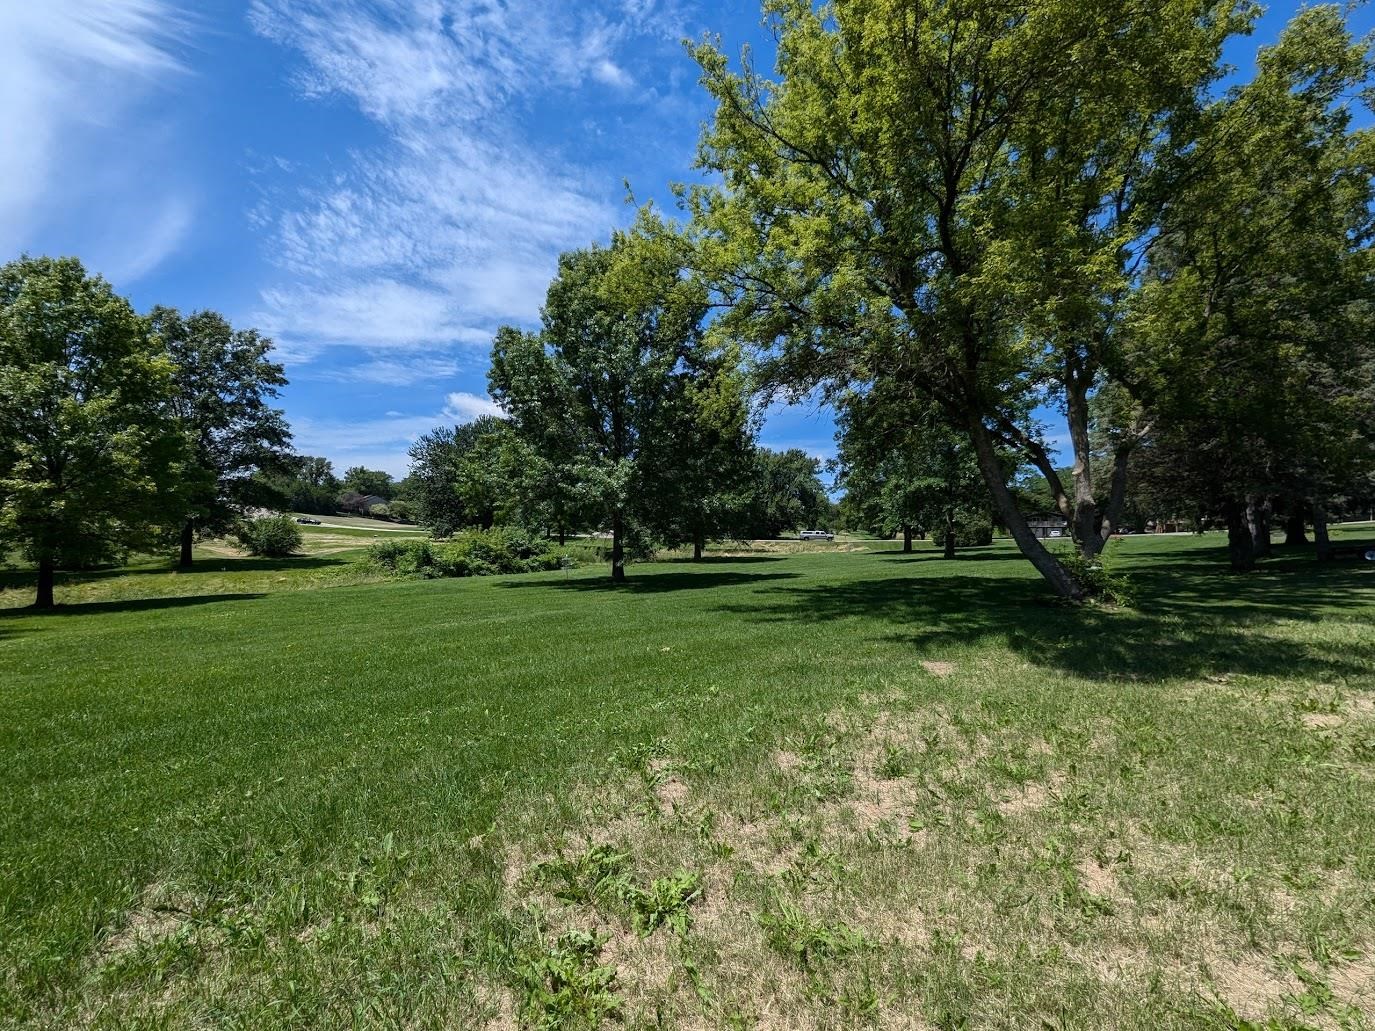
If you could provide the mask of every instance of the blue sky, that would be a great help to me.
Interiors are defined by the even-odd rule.
[[[762,41],[757,0],[100,0],[0,0],[0,261],[21,253],[77,254],[144,310],[156,303],[221,310],[239,325],[254,325],[275,338],[291,382],[282,398],[301,452],[404,474],[409,440],[432,427],[489,411],[485,372],[492,333],[502,323],[533,325],[558,252],[599,240],[632,217],[623,182],[642,200],[668,201],[667,184],[690,177],[698,127],[712,112],[680,40],[718,32],[730,49]],[[828,413],[804,406],[769,411],[764,443],[830,457],[835,449]],[[1244,69],[1296,7],[1276,3],[1253,39],[1235,44],[1229,58]]]

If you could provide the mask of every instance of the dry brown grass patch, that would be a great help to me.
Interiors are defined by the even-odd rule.
[[[187,915],[178,909],[154,907],[130,912],[124,925],[104,941],[100,950],[101,958],[108,960],[116,959],[141,947],[154,945],[173,936],[190,921]]]
[[[1012,818],[1041,811],[1051,803],[1062,786],[1065,779],[1064,775],[1057,772],[1046,782],[1028,782],[998,801],[995,806],[1004,817]]]

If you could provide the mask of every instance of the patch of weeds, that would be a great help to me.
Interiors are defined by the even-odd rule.
[[[866,971],[858,983],[847,983],[842,989],[836,1000],[839,1008],[853,1018],[862,1021],[870,1020],[879,1013],[880,996],[869,975]]]
[[[1206,1021],[1206,1026],[1219,1028],[1225,1031],[1294,1031],[1293,1025],[1272,1021],[1258,1022],[1250,1020],[1237,1013],[1230,1004],[1220,997],[1216,996],[1207,1001],[1205,1009],[1191,1009],[1188,1016],[1201,1018]]]
[[[577,904],[602,905],[623,900],[632,886],[628,869],[630,855],[609,845],[599,844],[591,847],[585,852],[572,858],[559,858],[538,863],[536,873],[558,900]]]
[[[804,750],[803,767],[809,791],[817,801],[828,801],[846,797],[851,793],[853,777],[851,758],[840,749],[838,740],[826,734],[818,734],[809,740]]]
[[[812,837],[806,840],[798,857],[780,876],[795,890],[801,890],[807,885],[813,883],[838,884],[847,871],[843,859],[835,852],[822,848],[819,840]]]
[[[1360,958],[1362,953],[1355,943],[1345,935],[1334,937],[1312,929],[1305,937],[1305,945],[1310,956],[1323,968],[1331,968],[1339,963],[1352,961]]]
[[[393,833],[389,832],[373,847],[361,848],[357,865],[343,876],[344,885],[350,895],[375,917],[380,917],[390,899],[393,889],[401,880],[402,872],[410,857],[409,851],[397,849]]]
[[[1295,708],[1298,712],[1305,713],[1330,714],[1335,715],[1341,711],[1341,698],[1333,691],[1323,691],[1315,688],[1307,692],[1295,701]]]
[[[644,774],[650,772],[655,762],[663,759],[667,753],[667,747],[665,741],[657,740],[653,742],[631,745],[612,752],[608,757],[608,763],[612,766],[631,772]]]
[[[886,780],[897,780],[907,775],[914,769],[914,756],[911,750],[887,744],[884,749],[884,753],[876,767],[875,774],[880,778]]]
[[[1353,738],[1350,742],[1350,753],[1353,761],[1363,763],[1375,763],[1375,735],[1366,735]]]
[[[546,1031],[599,1027],[604,1020],[615,1017],[621,1011],[622,1001],[613,989],[618,975],[615,967],[600,963],[599,957],[607,938],[582,931],[569,931],[558,938],[542,953],[526,956],[516,963],[513,973],[523,996],[522,1013],[526,1024]]]
[[[712,857],[724,860],[731,858],[735,852],[735,848],[727,842],[716,838],[716,816],[714,812],[704,812],[699,820],[696,830],[698,841]]]
[[[601,843],[572,858],[558,858],[540,863],[536,868],[538,875],[557,899],[566,902],[619,911],[623,916],[628,912],[634,928],[644,936],[663,925],[680,934],[685,934],[692,920],[688,907],[701,897],[701,878],[697,873],[680,870],[669,877],[655,879],[646,887],[637,884],[629,869],[630,854]]]
[[[766,934],[768,944],[779,953],[791,957],[807,967],[817,959],[831,958],[855,952],[869,945],[868,939],[859,931],[843,923],[829,924],[809,917],[794,905],[780,901],[773,912],[762,913],[757,916],[757,921]]]
[[[1309,1018],[1328,1017],[1335,1019],[1338,1025],[1344,1028],[1365,1027],[1360,1011],[1338,999],[1329,984],[1320,975],[1293,959],[1286,964],[1303,986],[1303,992],[1284,996],[1286,1000]]]
[[[702,897],[701,878],[697,873],[680,870],[670,877],[655,879],[646,890],[630,885],[627,894],[635,930],[643,936],[647,936],[662,925],[680,935],[685,935],[691,924],[690,906]]]
[[[1112,914],[1114,908],[1110,900],[1086,889],[1074,865],[1071,851],[1066,843],[1055,837],[1051,837],[1046,840],[1041,854],[1033,864],[1033,869],[1051,874],[1055,882],[1053,898],[1059,907],[1066,910],[1076,910],[1089,917]]]

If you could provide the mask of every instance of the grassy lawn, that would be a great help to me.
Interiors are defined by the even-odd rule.
[[[354,537],[314,527],[311,556],[274,565],[222,555],[190,575],[158,565],[68,581],[57,613],[0,612],[0,1023],[64,1026],[593,1026],[604,1017],[630,1027],[1375,1028],[1375,566],[1280,556],[1249,577],[1227,575],[1219,538],[1127,539],[1117,559],[1140,588],[1135,612],[1053,605],[1027,565],[1002,544],[946,562],[929,550],[803,550],[631,566],[631,583],[613,590],[599,570],[456,581],[365,582]]]

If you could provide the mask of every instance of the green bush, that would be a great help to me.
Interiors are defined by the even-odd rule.
[[[303,539],[300,531],[291,517],[284,515],[276,515],[242,521],[236,528],[234,535],[239,544],[253,556],[279,558],[290,556],[301,548]]]
[[[993,537],[993,529],[990,522],[962,522],[956,523],[956,548],[982,547],[991,544]]]
[[[456,534],[441,543],[433,544],[428,541],[380,541],[370,545],[369,560],[391,573],[425,578],[477,576],[555,570],[565,566],[565,554],[551,550],[548,542],[531,536],[521,529],[497,527],[490,530],[471,530]]]
[[[1082,584],[1092,597],[1126,607],[1133,607],[1136,602],[1136,588],[1129,578],[1114,571],[1109,553],[1114,548],[1111,544],[1094,560],[1087,560],[1076,551],[1061,553],[1056,556],[1069,573]]]
[[[428,540],[391,540],[376,541],[369,547],[368,556],[370,561],[389,572],[406,575],[432,576],[441,574],[431,571],[436,569],[436,556]]]

